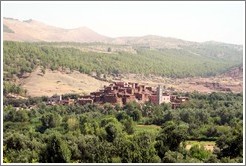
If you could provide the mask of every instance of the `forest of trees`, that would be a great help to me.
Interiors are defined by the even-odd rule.
[[[55,163],[59,162],[74,163],[87,162],[94,163],[157,163],[161,162],[168,163],[184,163],[195,162],[216,163],[220,162],[224,163],[243,162],[243,94],[221,93],[202,94],[197,92],[187,94],[181,94],[187,96],[191,99],[178,109],[171,109],[169,104],[155,105],[147,102],[143,105],[133,102],[121,107],[120,105],[113,106],[109,104],[99,105],[90,104],[82,106],[80,105],[46,105],[47,97],[40,97],[24,99],[12,99],[4,98],[3,122],[3,161],[6,163],[38,162],[45,163]],[[186,140],[192,140],[215,141],[216,146],[213,152],[205,150],[204,147],[192,146],[188,151],[185,144]],[[139,125],[143,126],[156,125],[160,130],[137,130]],[[31,105],[36,107],[28,109]],[[17,111],[16,107],[22,108]]]
[[[156,75],[170,77],[206,76],[211,76],[222,73],[233,67],[240,66],[242,65],[243,53],[241,50],[227,46],[213,46],[202,45],[198,47],[185,47],[182,49],[148,49],[135,46],[136,54],[121,51],[119,52],[113,52],[108,50],[108,49],[112,50],[113,46],[106,47],[105,52],[107,53],[91,52],[84,52],[80,49],[89,44],[69,43],[32,43],[20,42],[4,41],[3,46],[3,58],[4,80],[13,79],[13,76],[21,76],[26,72],[32,72],[37,66],[41,66],[44,69],[48,68],[54,70],[60,68],[64,69],[67,68],[89,74],[92,72],[96,72],[98,74],[123,74],[132,73],[148,75]],[[106,44],[92,43],[90,45],[98,46]]]

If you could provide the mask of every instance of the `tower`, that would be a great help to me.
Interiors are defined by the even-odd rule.
[[[159,106],[162,102],[162,89],[161,85],[158,85],[157,90],[157,99]]]

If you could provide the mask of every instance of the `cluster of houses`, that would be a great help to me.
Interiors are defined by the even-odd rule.
[[[92,104],[94,103],[101,104],[108,103],[115,104],[124,105],[129,102],[135,101],[139,103],[141,103],[150,102],[155,104],[170,103],[173,109],[178,108],[181,104],[182,103],[190,99],[187,98],[189,97],[178,97],[180,96],[170,94],[166,92],[163,92],[163,88],[159,85],[158,87],[154,89],[151,87],[143,85],[140,85],[137,83],[115,82],[108,86],[104,86],[104,89],[100,90],[96,92],[93,92],[88,95],[81,96],[77,99],[62,99],[62,96],[56,95],[53,96],[48,99],[48,104],[52,105],[57,104],[61,104],[65,105],[76,104],[84,105],[88,103]]]

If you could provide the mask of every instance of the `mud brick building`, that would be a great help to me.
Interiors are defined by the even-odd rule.
[[[189,99],[186,97],[180,97],[163,92],[163,88],[159,85],[155,90],[154,88],[136,83],[127,82],[115,82],[113,83],[112,83],[108,86],[104,86],[104,88],[96,92],[92,92],[88,95],[81,96],[75,101],[71,101],[71,99],[66,100],[63,101],[61,96],[54,96],[49,99],[49,103],[54,103],[67,105],[75,103],[81,105],[97,103],[98,104],[102,104],[106,103],[124,105],[128,103],[129,102],[136,101],[134,102],[141,103],[150,102],[155,104],[170,103],[174,109],[179,107],[181,103],[186,101]]]
[[[138,83],[115,82],[108,86],[104,86],[104,89],[96,92],[92,92],[89,96],[83,96],[79,99],[79,103],[88,103],[88,102],[92,103],[92,102],[87,99],[89,99],[93,100],[93,103],[106,103],[116,104],[123,105],[129,102],[135,101],[139,103],[143,103],[150,100],[149,99],[149,98],[153,92],[151,87],[147,87],[143,85],[139,85]]]
[[[61,100],[60,103],[63,105],[70,105],[74,104],[75,100],[73,99],[68,98],[68,99]]]
[[[94,103],[108,103],[115,104],[124,105],[129,102],[135,101],[139,103],[151,102],[155,104],[168,103],[170,103],[171,99],[169,94],[165,93],[162,92],[162,90],[161,86],[158,86],[157,90],[154,90],[154,88],[136,83],[132,83],[130,81],[129,83],[123,82],[114,82],[108,86],[104,86],[104,89],[97,92],[94,92],[90,93],[90,96],[81,96],[81,100],[88,98],[92,99]]]
[[[189,98],[187,97],[180,97],[176,95],[171,95],[170,97],[171,101],[170,99],[172,107],[172,109],[174,109],[179,108],[181,104],[189,100]]]
[[[60,103],[61,103],[62,99],[62,95],[53,95],[53,96],[49,98],[47,104],[50,105],[54,105]]]
[[[78,104],[82,105],[89,104],[87,103],[92,104],[93,104],[93,99],[87,98],[80,98],[82,99],[78,99],[77,102]]]

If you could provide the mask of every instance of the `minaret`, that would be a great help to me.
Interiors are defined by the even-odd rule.
[[[159,106],[162,102],[162,89],[161,85],[158,85],[157,90],[157,99]]]

